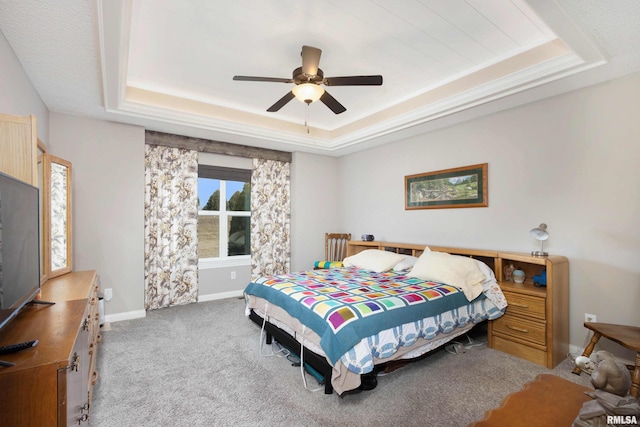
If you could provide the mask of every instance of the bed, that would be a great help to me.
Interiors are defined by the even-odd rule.
[[[504,312],[506,301],[495,279],[496,252],[448,248],[430,248],[423,245],[381,244],[376,248],[352,246],[343,267],[303,271],[280,275],[260,277],[245,288],[246,315],[262,329],[261,337],[269,345],[274,339],[302,359],[302,363],[322,379],[325,393],[342,395],[349,391],[374,387],[377,368],[395,361],[416,359],[467,332],[477,324],[500,317]]]

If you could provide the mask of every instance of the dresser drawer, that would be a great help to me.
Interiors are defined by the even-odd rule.
[[[512,314],[517,314],[529,318],[529,317],[544,320],[545,318],[545,298],[543,298],[527,295],[507,291],[503,291],[508,303],[507,313]]]
[[[493,321],[493,330],[494,332],[518,338],[522,340],[542,345],[546,345],[545,323],[526,320],[507,314],[506,314],[501,317]]]

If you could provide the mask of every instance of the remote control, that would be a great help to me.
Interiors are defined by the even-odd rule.
[[[19,343],[2,346],[0,346],[0,355],[5,354],[13,353],[33,347],[38,344],[38,340],[30,341]]]

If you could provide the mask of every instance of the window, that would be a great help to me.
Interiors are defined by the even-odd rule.
[[[199,165],[198,176],[198,202],[199,206],[198,219],[198,255],[200,259],[227,259],[232,257],[246,259],[250,253],[250,181],[251,171],[247,170],[204,165]]]

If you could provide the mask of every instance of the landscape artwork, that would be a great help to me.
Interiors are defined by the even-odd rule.
[[[488,189],[488,163],[480,164],[406,176],[405,177],[405,209],[461,208],[476,207],[488,207],[488,201],[487,195]]]

